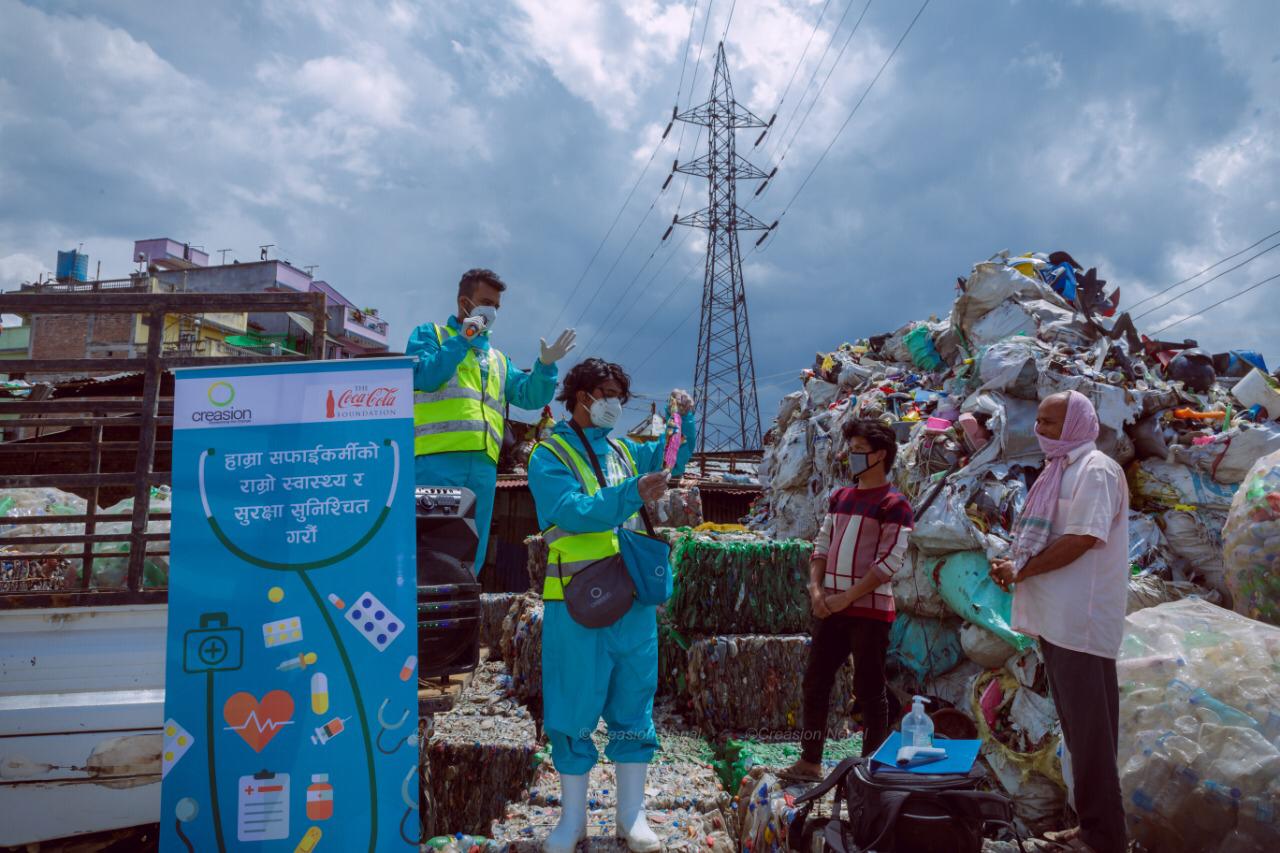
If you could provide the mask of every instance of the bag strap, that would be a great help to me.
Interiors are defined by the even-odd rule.
[[[823,796],[843,780],[846,775],[855,766],[863,762],[863,758],[854,756],[847,758],[840,762],[824,781],[806,791],[794,800],[794,805],[799,805],[813,801]]]
[[[647,535],[653,538],[658,538],[646,505],[642,502],[639,513],[645,526]],[[618,443],[609,438],[609,443],[619,457],[626,461],[630,468],[631,462],[630,457],[626,454]],[[638,468],[636,472],[639,476]]]
[[[877,813],[885,818],[884,826],[880,833],[875,839],[865,846],[856,845],[851,853],[875,853],[876,848],[894,827],[906,800],[910,797],[912,792],[904,790],[882,791],[880,798],[881,810]]]
[[[584,448],[595,473],[598,481],[601,488],[606,488],[608,484],[605,477],[598,457],[587,438],[582,428],[576,421],[569,419],[569,423],[581,442]]]
[[[587,439],[583,430],[576,422],[571,419],[569,422],[583,445],[602,489],[608,486],[601,464],[597,455]],[[646,508],[642,502],[639,513],[645,525],[647,534],[654,538],[658,538]],[[610,445],[625,461],[626,457],[612,440],[608,440]]]

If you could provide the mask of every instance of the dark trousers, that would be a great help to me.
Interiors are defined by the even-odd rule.
[[[833,615],[814,622],[808,661],[803,681],[803,727],[802,756],[805,761],[820,763],[827,732],[831,691],[837,673],[852,653],[854,660],[854,686],[865,724],[863,755],[871,755],[888,736],[888,705],[885,666],[891,623],[858,617]]]
[[[1076,810],[1079,816],[1083,841],[1099,853],[1122,853],[1126,848],[1126,828],[1117,767],[1119,704],[1116,664],[1114,660],[1059,647],[1041,639],[1041,647],[1051,692],[1060,718],[1064,739],[1069,750]]]

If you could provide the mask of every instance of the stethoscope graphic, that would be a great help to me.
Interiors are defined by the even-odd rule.
[[[410,709],[405,709],[395,722],[390,723],[384,718],[389,699],[384,699],[379,708],[377,716],[380,730],[375,742],[377,749],[385,755],[391,755],[407,744],[417,744],[419,734],[414,730],[403,736],[396,735],[397,739],[394,746],[390,748],[385,747],[381,738],[388,732],[394,732],[403,726],[410,714]],[[410,767],[401,785],[401,795],[406,806],[406,810],[400,822],[399,832],[402,839],[408,844],[415,846],[421,844],[422,838],[410,839],[406,833],[406,824],[412,812],[418,811],[418,804],[409,795],[409,784],[417,767],[416,763]]]
[[[369,851],[375,853],[377,847],[378,819],[377,783],[374,762],[374,745],[360,689],[345,645],[329,612],[308,575],[309,571],[333,565],[357,553],[374,538],[389,516],[398,483],[400,458],[398,442],[385,438],[382,445],[391,447],[393,453],[391,482],[384,505],[368,531],[354,544],[338,553],[324,558],[299,562],[287,562],[267,560],[250,554],[231,541],[215,518],[208,499],[205,474],[206,460],[218,452],[212,448],[202,451],[198,465],[198,488],[205,517],[213,533],[223,546],[245,562],[269,570],[295,572],[308,591],[324,621],[335,644],[351,688],[359,720],[365,753],[369,793],[370,832]],[[214,824],[220,853],[225,853],[221,830],[221,817],[217,797],[216,765],[213,754],[213,739],[210,731],[209,777]],[[407,785],[413,771],[402,786],[402,797],[408,802]],[[401,836],[404,837],[404,822],[408,815],[401,822]],[[209,715],[211,726],[212,710],[210,701]]]

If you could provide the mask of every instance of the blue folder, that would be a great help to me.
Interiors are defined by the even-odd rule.
[[[947,750],[947,758],[910,767],[901,767],[896,764],[896,757],[902,743],[901,731],[894,731],[872,757],[872,762],[901,771],[921,774],[944,775],[954,774],[961,775],[969,773],[977,757],[981,744],[981,740],[954,740],[935,738],[933,746]]]

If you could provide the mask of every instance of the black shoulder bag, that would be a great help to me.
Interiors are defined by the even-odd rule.
[[[978,853],[982,847],[983,833],[990,824],[1014,829],[1011,800],[1001,794],[976,790],[977,778],[971,775],[939,775],[908,773],[883,766],[872,774],[870,759],[845,758],[824,781],[795,799],[796,812],[788,829],[789,846],[795,851],[812,852],[816,836],[822,839],[822,850],[837,853],[905,853],[928,850],[932,853]],[[814,802],[836,788],[831,819],[808,818]],[[848,818],[841,818],[842,803],[847,806]]]

